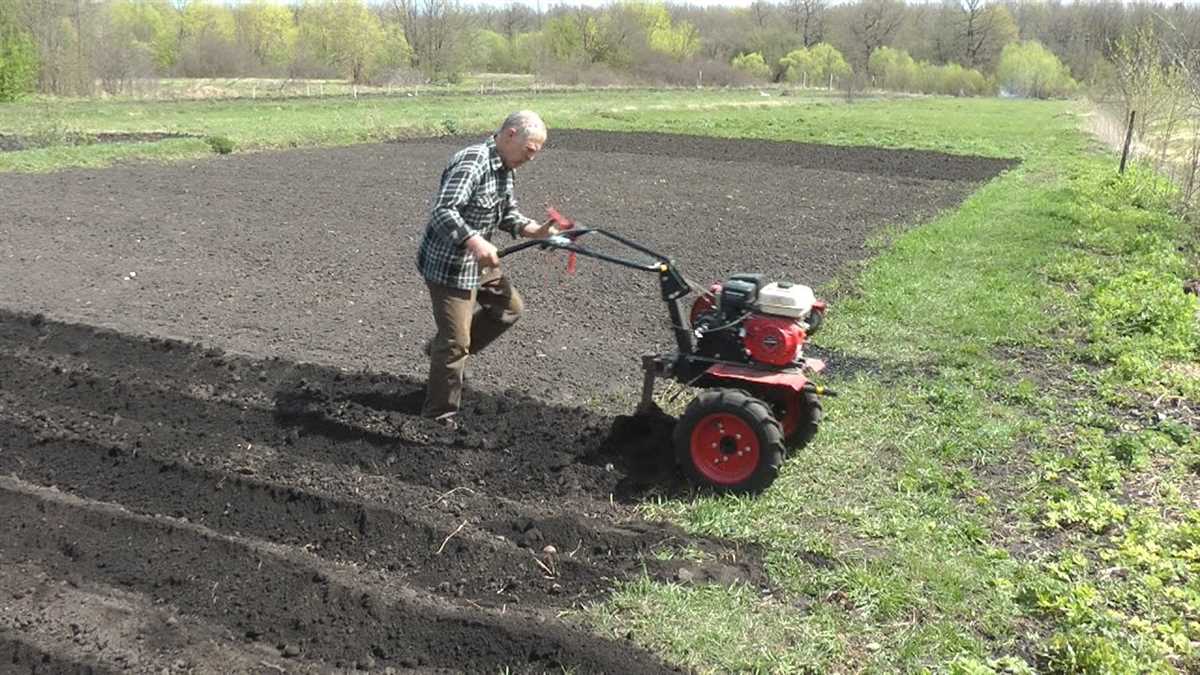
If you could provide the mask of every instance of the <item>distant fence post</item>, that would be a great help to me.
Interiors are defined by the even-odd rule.
[[[1134,123],[1136,111],[1131,110],[1130,112],[1127,130],[1123,147],[1119,168],[1119,173],[1123,174],[1125,170],[1134,128]]]

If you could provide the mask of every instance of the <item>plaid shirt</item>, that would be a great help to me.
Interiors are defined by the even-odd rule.
[[[465,246],[466,240],[477,233],[491,241],[498,228],[517,238],[523,226],[532,222],[517,210],[514,195],[513,171],[504,167],[493,137],[484,142],[467,147],[454,155],[442,175],[440,184],[418,253],[417,266],[424,278],[431,283],[467,290],[476,289],[480,284],[480,270],[477,261]]]

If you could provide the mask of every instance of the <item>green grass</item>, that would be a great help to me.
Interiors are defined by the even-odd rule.
[[[648,513],[677,521],[693,532],[758,542],[763,548],[777,592],[758,598],[747,588],[712,589],[636,581],[589,615],[603,629],[635,638],[702,672],[953,671],[1146,672],[1198,667],[1200,598],[1194,588],[1200,567],[1195,432],[1176,422],[1169,438],[1149,409],[1157,398],[1197,401],[1196,380],[1170,367],[1200,356],[1195,301],[1180,292],[1179,281],[1196,268],[1176,249],[1188,239],[1185,226],[1170,213],[1170,188],[1142,169],[1116,179],[1113,158],[1094,154],[1067,106],[996,101],[814,104],[800,117],[775,108],[702,116],[679,111],[634,113],[627,122],[657,129],[700,128],[713,134],[916,146],[1023,158],[1024,164],[978,190],[955,212],[895,238],[852,283],[854,292],[835,305],[820,343],[836,355],[875,364],[880,375],[862,374],[834,384],[844,395],[829,401],[823,435],[790,464],[772,490],[757,499],[698,497],[650,504]]]
[[[20,102],[0,106],[0,133],[12,133],[53,142],[72,134],[93,134],[101,132],[165,132],[230,138],[239,152],[275,148],[350,144],[391,138],[489,131],[511,110],[526,107],[540,111],[551,128],[580,127],[620,130],[659,130],[723,136],[934,149],[963,154],[1018,157],[1037,147],[1027,130],[1049,118],[1056,128],[1073,123],[1066,106],[993,100],[909,99],[845,102],[814,91],[801,96],[763,96],[756,91],[679,91],[613,92],[387,97],[369,99],[225,100],[157,102],[74,100]],[[165,141],[158,143],[78,146],[68,153],[40,150],[0,154],[0,170],[43,171],[70,166],[97,166],[121,160],[171,160],[208,155],[206,145]]]
[[[486,131],[513,107],[541,110],[552,128],[585,127],[920,148],[1021,159],[1024,163],[978,189],[960,208],[909,231],[880,233],[877,257],[856,275],[826,289],[837,297],[818,341],[838,359],[872,366],[832,383],[843,395],[827,400],[827,420],[816,442],[789,461],[776,485],[759,498],[658,499],[643,506],[647,515],[675,520],[691,531],[760,544],[773,585],[770,594],[742,586],[689,586],[637,578],[621,585],[610,601],[575,614],[604,633],[632,640],[701,672],[1078,672],[1101,673],[1195,671],[1200,668],[1200,510],[1200,436],[1182,411],[1200,401],[1194,365],[1200,355],[1195,301],[1177,291],[1180,279],[1196,274],[1187,227],[1171,213],[1172,190],[1140,168],[1117,179],[1114,158],[1099,154],[1079,130],[1073,105],[1002,100],[924,99],[844,102],[827,97],[763,97],[755,92],[674,91],[340,101],[167,103],[64,102],[44,111],[35,103],[0,107],[0,130],[53,137],[63,131],[176,131],[229,138],[238,150],[365,141],[400,135]],[[40,170],[129,159],[174,159],[212,153],[200,138],[121,149],[92,146],[0,154],[0,168]]]

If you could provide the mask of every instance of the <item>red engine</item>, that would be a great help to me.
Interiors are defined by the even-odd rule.
[[[699,354],[720,360],[746,363],[756,362],[774,366],[785,367],[801,361],[803,343],[819,326],[826,304],[814,298],[810,288],[784,282],[764,284],[760,275],[734,275],[723,284],[713,284],[706,295],[699,297],[692,306],[690,316]]]
[[[743,323],[745,334],[743,341],[751,360],[778,366],[785,366],[796,362],[800,355],[799,350],[805,339],[806,333],[797,320],[792,318],[757,314],[752,314]]]

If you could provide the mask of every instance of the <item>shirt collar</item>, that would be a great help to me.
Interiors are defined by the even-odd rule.
[[[487,146],[489,154],[489,165],[493,171],[499,171],[503,166],[503,161],[498,151],[496,144],[495,137],[493,136],[488,138],[485,144]]]

